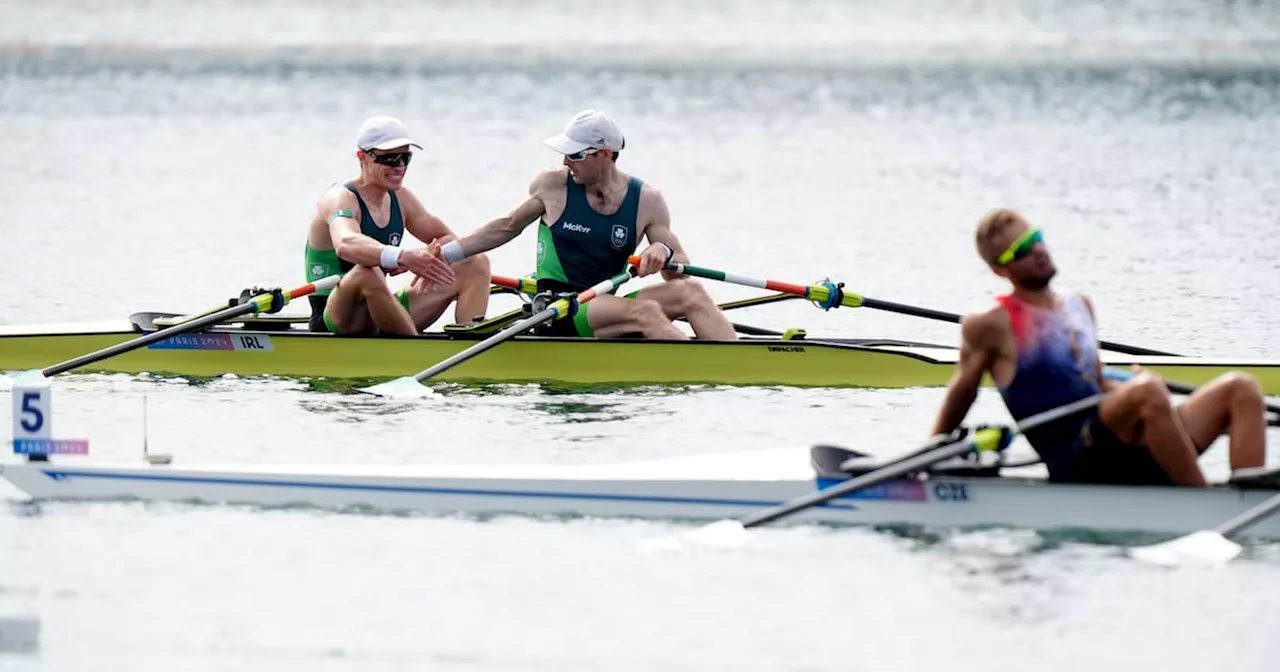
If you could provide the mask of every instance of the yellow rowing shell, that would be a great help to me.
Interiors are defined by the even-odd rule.
[[[730,342],[617,339],[606,340],[523,336],[512,339],[443,373],[435,380],[468,383],[554,383],[600,385],[719,385],[898,388],[945,385],[954,368],[958,352],[953,347],[888,340],[761,337]],[[345,337],[312,333],[287,324],[278,330],[249,330],[231,325],[176,337],[90,365],[76,372],[117,372],[194,377],[271,375],[294,378],[383,379],[412,375],[475,344],[477,339],[432,332],[418,337]],[[128,321],[108,323],[13,326],[0,327],[0,371],[39,369],[140,336],[140,332]],[[1122,355],[1103,352],[1105,363],[1122,368],[1134,362],[1158,371],[1169,380],[1199,385],[1229,370],[1243,370],[1257,377],[1267,395],[1280,395],[1280,361]]]

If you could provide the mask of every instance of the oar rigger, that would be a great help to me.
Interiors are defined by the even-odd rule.
[[[532,296],[530,301],[522,306],[527,316],[542,312],[557,301],[563,300],[568,303],[564,317],[572,317],[577,314],[579,307],[578,294],[574,292],[556,292],[549,290],[544,290],[536,293]]]
[[[908,458],[963,441],[975,432],[992,429],[998,430],[1007,429],[994,424],[981,424],[973,427],[962,425],[949,434],[932,437],[928,443],[913,451],[891,458],[878,458],[864,452],[832,444],[815,444],[810,449],[810,464],[822,485],[828,485],[868,473]],[[1003,470],[1033,466],[1043,461],[1037,456],[1017,462],[1007,462],[1009,441],[994,451],[974,450],[902,475],[903,480],[916,480],[938,476],[957,477],[1000,477]]]
[[[248,303],[252,300],[259,299],[264,296],[270,296],[270,302],[258,312],[271,314],[279,312],[288,302],[285,297],[283,288],[264,288],[255,287],[244,289],[237,298],[228,299],[228,308]]]

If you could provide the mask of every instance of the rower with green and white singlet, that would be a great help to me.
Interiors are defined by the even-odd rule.
[[[627,192],[619,209],[613,215],[603,215],[595,211],[588,202],[585,188],[566,176],[566,199],[564,212],[553,224],[538,226],[536,271],[538,290],[556,293],[575,292],[626,269],[630,255],[636,250],[637,217],[642,181],[634,176],[629,179]],[[539,335],[565,335],[591,337],[593,333],[587,318],[589,305],[581,305],[570,320],[557,320],[539,330]]]
[[[399,246],[404,235],[403,217],[398,199],[394,191],[389,191],[390,201],[390,213],[387,227],[378,227],[365,202],[353,184],[348,181],[343,186],[353,194],[357,200],[360,212],[360,232],[384,245]],[[305,274],[308,282],[332,275],[344,274],[353,268],[354,264],[339,257],[335,249],[320,250],[313,248],[308,240],[305,246]],[[332,323],[327,311],[327,299],[332,290],[327,289],[309,296],[312,312],[310,327],[311,331],[326,331],[337,334],[341,331]],[[396,299],[409,311],[409,296],[407,287],[395,292]],[[348,210],[337,210],[329,215],[328,222],[338,217],[353,217],[354,213]]]
[[[310,331],[360,337],[419,335],[452,305],[456,324],[472,323],[487,313],[489,296],[488,259],[481,256],[452,268],[437,255],[438,244],[455,234],[441,219],[433,214],[404,182],[418,143],[413,141],[404,124],[394,117],[376,116],[364,120],[356,136],[354,154],[360,174],[324,190],[309,213],[306,232],[306,256],[303,270],[306,276],[340,270],[343,279],[331,293],[313,301]],[[388,284],[387,276],[401,271],[413,274],[409,288],[398,292]]]
[[[440,258],[451,265],[514,240],[524,229],[537,222],[536,274],[540,293],[552,299],[583,290],[628,267],[627,258],[637,251],[641,237],[648,243],[639,253],[636,277],[643,278],[660,273],[668,261],[687,261],[686,251],[673,229],[671,215],[661,190],[619,169],[619,157],[627,143],[617,123],[605,112],[588,108],[571,117],[562,132],[545,139],[543,143],[561,155],[561,167],[541,169],[532,180],[521,203],[460,238],[439,247]],[[684,319],[699,340],[736,341],[738,334],[702,284],[663,274],[664,283],[645,287],[625,297],[602,297],[591,306],[540,330],[540,336],[590,337],[600,340],[638,336],[650,340],[688,341],[690,336],[676,327],[673,320]]]

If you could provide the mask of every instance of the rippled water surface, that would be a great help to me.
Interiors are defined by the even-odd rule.
[[[405,120],[425,145],[405,181],[455,231],[465,232],[519,204],[534,173],[557,158],[540,142],[585,106],[609,109],[629,139],[620,165],[664,191],[677,233],[699,265],[798,283],[830,277],[867,296],[961,313],[1004,289],[973,254],[972,226],[989,207],[1013,206],[1043,227],[1065,285],[1091,294],[1104,339],[1195,355],[1277,358],[1280,263],[1280,9],[1267,2],[832,1],[541,3],[493,2],[118,2],[9,0],[0,32],[0,201],[5,204],[0,324],[120,319],[137,310],[204,311],[247,287],[297,285],[306,217],[324,187],[354,175],[353,138],[365,116],[390,113]],[[1166,572],[1127,561],[1116,544],[1020,530],[944,531],[928,535],[805,527],[760,529],[746,548],[648,556],[633,541],[677,528],[677,523],[589,520],[473,519],[176,505],[28,503],[5,485],[0,499],[0,616],[35,615],[43,624],[39,651],[0,655],[0,670],[690,669],[798,670],[1039,669],[1274,670],[1280,551],[1264,543],[1219,572]],[[942,392],[709,387],[571,391],[523,387],[454,391],[425,403],[401,403],[312,389],[296,381],[224,379],[198,384],[122,376],[71,376],[55,383],[59,436],[88,436],[98,457],[134,458],[145,441],[185,462],[578,464],[779,448],[833,442],[891,455],[924,439]],[[955,326],[869,310],[819,311],[800,301],[735,311],[736,321],[821,334],[955,342]],[[496,274],[532,272],[532,234],[490,254]],[[969,422],[1005,421],[1000,401],[984,390]],[[755,289],[709,283],[718,301],[755,295]],[[1226,475],[1224,444],[1202,459],[1211,476]]]

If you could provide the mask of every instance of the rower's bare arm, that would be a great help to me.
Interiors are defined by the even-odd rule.
[[[357,265],[375,267],[379,266],[381,253],[384,245],[361,232],[359,223],[355,218],[355,213],[359,212],[359,206],[354,196],[344,189],[340,191],[335,189],[321,200],[318,206],[321,215],[329,224],[329,231],[334,251],[340,258]]]
[[[546,211],[544,195],[553,183],[559,184],[553,171],[543,171],[538,174],[531,183],[529,189],[529,197],[506,215],[487,222],[457,241],[463,256],[470,256],[488,251],[505,244],[516,238],[527,226],[540,218]]]
[[[354,219],[354,212],[358,211],[358,205],[353,195],[347,196],[339,192],[323,199],[320,206],[326,217],[331,219],[329,226],[335,252],[340,257],[359,266],[391,268],[403,267],[439,285],[450,285],[454,279],[453,270],[439,259],[422,249],[403,249],[386,245],[362,233],[359,222]]]
[[[681,277],[679,273],[662,269],[667,260],[666,250],[658,244],[664,244],[672,253],[670,261],[674,263],[689,263],[690,259],[684,250],[678,238],[671,229],[671,220],[669,210],[662,194],[656,189],[646,186],[640,197],[640,208],[646,215],[646,223],[643,233],[650,246],[640,254],[641,260],[638,274],[642,277],[661,270],[664,279],[669,280]]]
[[[962,337],[957,365],[949,382],[931,434],[935,436],[952,432],[960,425],[976,399],[981,383],[993,360],[996,328],[993,312],[966,315],[961,322]]]

